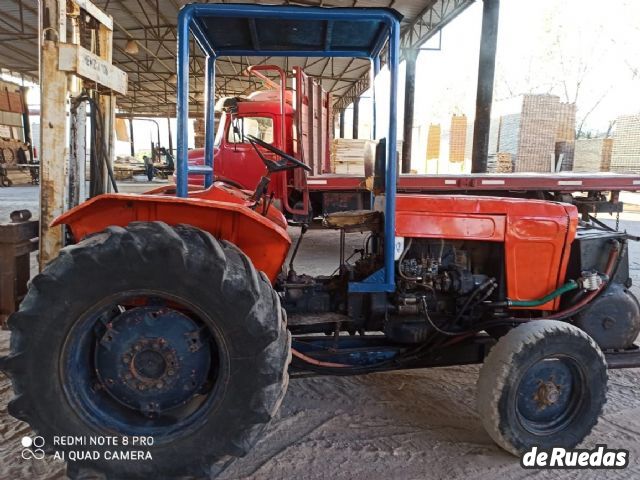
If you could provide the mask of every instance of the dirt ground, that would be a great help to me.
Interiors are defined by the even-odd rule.
[[[640,478],[640,369],[610,371],[608,400],[602,418],[583,446],[589,448],[602,443],[612,448],[630,449],[630,466],[624,471],[573,470],[553,472],[522,470],[517,459],[498,448],[484,431],[475,409],[475,384],[479,369],[476,365],[367,375],[355,377],[317,377],[292,380],[281,410],[253,451],[246,457],[231,465],[221,479],[365,479],[369,480],[410,479],[523,479],[530,476],[540,479]],[[29,427],[9,416],[6,411],[7,403],[13,395],[7,378],[0,374],[0,479],[65,479],[63,465],[50,459],[42,461],[22,460],[20,438],[29,433]],[[303,242],[296,267],[299,273],[330,274],[338,263],[337,237],[331,233],[311,231]],[[36,188],[0,189],[0,220],[16,205],[37,209]],[[640,244],[631,244],[631,268],[635,283],[633,290],[640,296]],[[621,227],[640,236],[640,213],[623,214]],[[7,354],[9,336],[7,332],[0,332],[0,355]],[[348,240],[349,248],[360,248],[364,237],[353,233]]]

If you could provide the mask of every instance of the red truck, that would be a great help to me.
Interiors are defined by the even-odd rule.
[[[227,97],[219,100],[215,108],[220,114],[214,149],[216,179],[244,189],[253,189],[264,172],[264,164],[251,144],[245,139],[245,135],[252,135],[285,151],[310,166],[312,170],[308,175],[299,170],[276,173],[269,188],[275,205],[283,211],[288,218],[307,218],[338,211],[370,208],[375,152],[364,156],[364,166],[359,174],[336,173],[330,159],[333,131],[331,94],[324,91],[319,83],[305,74],[301,67],[293,67],[292,89],[286,89],[286,72],[274,64],[248,67],[248,73],[259,77],[271,89],[257,91],[246,97]],[[462,193],[556,200],[575,204],[583,215],[600,212],[615,213],[622,211],[623,206],[619,199],[619,191],[640,191],[640,175],[608,173],[584,174],[568,172],[555,174],[530,173],[431,175],[404,174],[398,176],[398,193]],[[189,151],[189,167],[195,170],[204,163],[204,148]],[[189,180],[191,188],[200,188],[204,181],[204,175],[192,174]],[[273,82],[263,71],[275,71],[280,77],[280,83]]]

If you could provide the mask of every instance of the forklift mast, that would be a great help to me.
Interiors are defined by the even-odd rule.
[[[390,76],[388,131],[386,137],[386,184],[384,198],[374,202],[385,211],[384,236],[384,267],[361,282],[350,283],[350,290],[361,292],[391,292],[395,290],[394,267],[396,193],[397,164],[396,160],[398,68],[399,60],[401,15],[391,8],[327,8],[290,6],[274,8],[270,6],[241,4],[190,4],[183,7],[178,18],[177,105],[177,128],[176,191],[178,197],[188,197],[188,174],[205,175],[205,188],[212,184],[214,176],[213,151],[215,131],[214,119],[215,73],[216,58],[220,56],[325,57],[357,57],[370,59],[374,66],[379,65],[381,52],[386,46]],[[191,33],[206,58],[205,166],[188,166],[189,68],[190,51],[188,47]]]

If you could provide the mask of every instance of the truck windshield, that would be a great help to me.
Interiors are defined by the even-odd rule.
[[[228,131],[227,138],[227,143],[249,143],[245,138],[248,134],[254,136],[268,143],[273,143],[273,120],[268,117],[235,117]]]

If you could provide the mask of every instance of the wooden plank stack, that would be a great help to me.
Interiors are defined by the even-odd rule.
[[[364,175],[365,156],[370,157],[372,149],[375,152],[375,142],[371,140],[361,139],[345,139],[339,138],[333,140],[331,147],[331,173],[344,174]]]
[[[559,97],[550,95],[525,95],[523,99],[521,119],[515,168],[515,172],[550,172],[553,159],[555,158],[555,143],[557,128]]]
[[[467,136],[467,117],[464,115],[453,115],[451,119],[451,123],[449,141],[449,161],[453,163],[460,163],[464,162]]]
[[[616,122],[616,128],[611,155],[611,171],[617,172],[640,173],[640,114],[628,115],[619,117]]]
[[[199,118],[194,121],[194,144],[195,148],[204,148],[205,136],[205,121],[203,118]]]
[[[556,165],[562,155],[562,160],[560,167],[560,171],[570,171],[573,169],[575,145],[576,103],[566,103],[560,102],[558,105],[558,117],[557,122],[555,154],[556,154]]]
[[[331,173],[338,174],[367,176],[372,173],[375,160],[375,153],[377,142],[373,140],[363,139],[351,139],[335,138],[331,144],[331,152],[330,161]],[[401,164],[402,141],[397,141],[396,147],[398,164]]]
[[[430,124],[429,126],[427,140],[427,149],[426,156],[427,160],[434,159],[438,159],[440,156],[441,132],[441,128],[440,124]]]
[[[505,152],[501,152],[496,154],[496,164],[495,173],[513,173],[513,166],[512,157],[511,153]]]
[[[598,172],[609,171],[611,160],[611,152],[613,140],[609,138],[595,138],[593,139],[578,139],[575,143],[575,152],[573,166],[573,171],[578,172]]]

